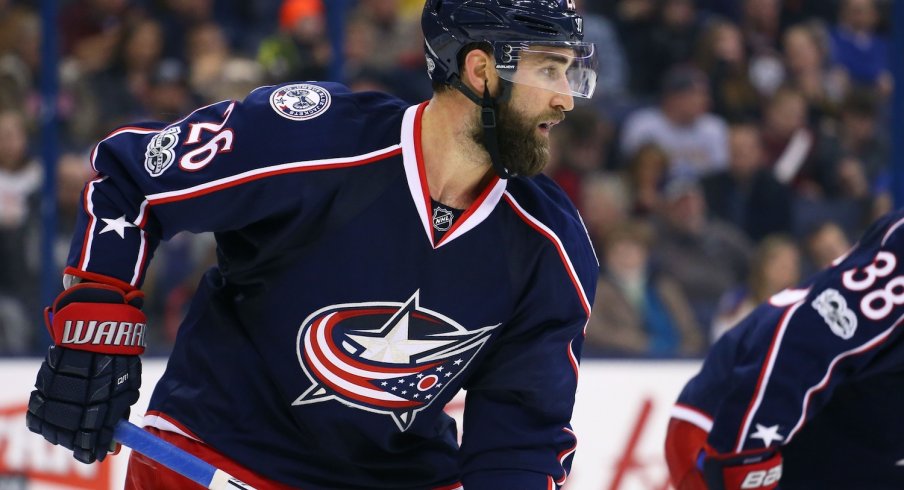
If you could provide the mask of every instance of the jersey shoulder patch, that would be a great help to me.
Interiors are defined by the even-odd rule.
[[[328,111],[332,102],[332,96],[328,89],[319,85],[308,83],[294,83],[278,87],[270,93],[269,102],[272,109],[279,115],[287,119],[298,121],[303,121],[315,118]]]

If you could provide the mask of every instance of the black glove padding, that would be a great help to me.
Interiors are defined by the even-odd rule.
[[[74,451],[74,456],[78,461],[89,464],[97,460],[102,461],[112,449],[113,429],[117,422],[129,416],[129,407],[138,400],[141,375],[141,363],[138,355],[113,355],[53,346],[49,350],[37,376],[36,390],[31,393],[26,420],[28,429],[43,436],[48,441]]]

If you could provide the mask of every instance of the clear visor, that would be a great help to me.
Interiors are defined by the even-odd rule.
[[[549,90],[557,93],[584,98],[591,98],[596,87],[598,62],[593,43],[567,42],[506,41],[493,43],[497,71],[500,77],[511,82]]]

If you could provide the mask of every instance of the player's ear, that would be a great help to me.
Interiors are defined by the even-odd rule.
[[[495,67],[493,63],[493,56],[480,49],[475,48],[469,51],[465,56],[463,64],[462,75],[463,82],[477,94],[483,94],[485,83],[489,83],[491,92],[495,93],[496,78]]]

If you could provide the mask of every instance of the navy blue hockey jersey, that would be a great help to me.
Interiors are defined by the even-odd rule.
[[[781,292],[762,305],[715,344],[698,375],[686,385],[673,410],[673,416],[693,423],[709,432],[708,441],[716,450],[727,453],[779,445],[785,462],[780,487],[784,490],[891,490],[904,488],[904,326],[904,212],[893,212],[876,222],[846,256],[837,259],[832,266],[811,278],[803,288]]]
[[[99,176],[86,186],[79,230],[74,239],[67,273],[90,279],[97,274],[118,279],[125,287],[138,288],[157,243],[183,230],[216,232],[219,265],[204,276],[179,334],[164,375],[155,389],[145,423],[198,438],[262,476],[302,488],[433,488],[462,482],[468,488],[551,488],[565,480],[577,442],[570,425],[583,333],[590,312],[598,266],[579,215],[561,191],[547,178],[492,180],[472,205],[449,226],[449,216],[434,224],[420,149],[420,117],[426,104],[410,107],[396,99],[378,93],[351,93],[341,85],[309,83],[257,88],[243,102],[225,101],[201,108],[177,123],[123,127],[100,142],[90,158]],[[441,409],[462,387],[467,391],[462,445],[459,449],[456,424]]]

